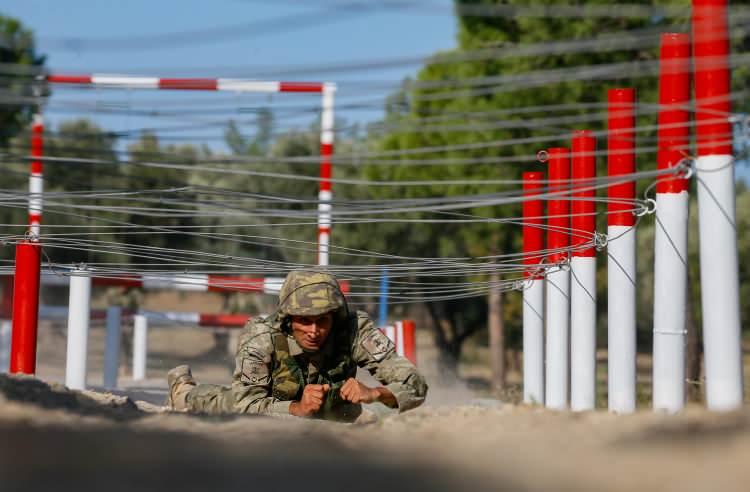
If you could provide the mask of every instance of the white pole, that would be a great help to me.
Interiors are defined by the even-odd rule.
[[[10,348],[11,344],[12,322],[6,319],[2,319],[0,322],[0,373],[6,373],[9,371],[10,363]]]
[[[71,272],[70,280],[66,366],[65,382],[68,388],[82,390],[86,388],[87,363],[87,347],[90,318],[90,308],[91,278],[85,270],[78,269]]]
[[[594,410],[596,403],[596,257],[584,256],[573,256],[571,262],[571,409],[576,411]]]
[[[635,181],[627,177],[636,172],[635,148],[636,143],[635,126],[636,92],[631,88],[614,88],[608,90],[608,177],[612,180],[608,188],[608,241],[607,288],[608,302],[608,407],[611,412],[630,413],[635,411],[636,402],[636,221],[633,211],[636,192]]]
[[[740,407],[743,401],[743,373],[741,343],[737,245],[735,211],[735,184],[733,158],[729,155],[711,155],[696,158],[699,223],[701,283],[707,404],[711,410],[729,410]]]
[[[653,409],[677,412],[684,408],[685,392],[685,317],[687,262],[688,191],[678,193],[657,193],[656,198],[657,205],[655,231],[654,302],[653,377]]]
[[[685,406],[685,327],[686,305],[688,218],[688,181],[677,176],[667,174],[659,177],[657,182],[654,263],[653,367],[652,373],[653,389],[652,401],[654,410],[664,410],[671,413],[678,412]],[[659,170],[674,170],[681,162],[684,150],[689,147],[690,123],[688,110],[690,99],[690,44],[689,35],[682,33],[665,33],[661,35],[659,91],[658,142],[657,166]]]
[[[737,245],[734,163],[732,155],[731,96],[730,50],[727,0],[694,0],[692,10],[696,136],[698,157],[696,161],[699,225],[702,310],[707,402],[709,409],[722,411],[740,408],[743,402],[743,372],[739,296],[739,275]]]
[[[546,278],[546,290],[547,310],[545,314],[546,332],[546,355],[547,359],[545,385],[546,389],[545,402],[546,407],[561,410],[567,409],[568,404],[569,382],[569,341],[570,319],[570,271],[566,266],[556,271],[552,270],[548,271]]]
[[[575,411],[593,410],[596,405],[596,355],[597,341],[596,324],[597,320],[596,297],[596,250],[593,239],[596,233],[596,213],[595,190],[589,189],[596,176],[596,139],[590,130],[578,130],[573,133],[572,150],[573,200],[571,204],[571,243],[573,247],[571,263],[571,409]]]
[[[121,322],[122,308],[118,306],[111,306],[107,309],[106,316],[106,332],[103,385],[107,389],[115,389],[117,384],[119,365]]]
[[[134,321],[133,342],[133,364],[132,379],[136,381],[145,379],[146,375],[147,357],[147,343],[148,321],[147,317],[141,314],[137,314],[133,317]]]
[[[636,239],[635,228],[631,226],[612,225],[608,227],[608,354],[608,372],[609,410],[618,413],[631,413],[635,411],[636,377]]]
[[[545,281],[541,279],[530,278],[528,286],[523,292],[523,347],[524,403],[544,404],[545,400],[544,379],[544,293]]]

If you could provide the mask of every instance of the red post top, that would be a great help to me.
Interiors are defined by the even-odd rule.
[[[413,365],[417,365],[416,350],[416,335],[415,322],[411,320],[402,320],[403,345],[404,355]]]
[[[544,247],[544,204],[542,200],[534,197],[544,192],[544,182],[545,176],[543,172],[524,172],[522,175],[524,200],[522,206],[523,224],[522,228],[523,240],[523,263],[527,265],[538,266],[543,258],[542,251]],[[530,268],[524,271],[524,277],[542,278],[536,268]]]
[[[690,98],[690,44],[689,35],[682,33],[663,33],[661,37],[659,88],[658,143],[657,164],[658,170],[665,170],[677,166],[688,153],[689,147],[689,110],[688,106]],[[671,175],[664,175],[657,178],[657,193],[679,193],[688,190],[688,180]]]
[[[547,248],[551,250],[563,250],[569,247],[570,208],[569,204],[570,198],[569,194],[570,184],[570,156],[568,148],[557,147],[548,149],[549,160],[548,165],[549,193],[567,193],[548,201],[548,219]],[[549,263],[557,263],[567,259],[567,251],[560,251],[549,255]]]
[[[35,115],[34,121],[32,125],[31,142],[31,156],[34,158],[39,158],[43,156],[43,136],[44,128],[41,116]],[[43,170],[43,162],[39,159],[32,159],[31,164],[31,174],[42,174]]]
[[[586,244],[592,244],[596,226],[596,214],[594,180],[596,176],[596,140],[591,131],[587,130],[578,130],[573,133],[572,144],[572,164],[573,199],[571,206],[571,246],[580,248]],[[573,250],[571,255],[579,257],[595,257],[595,247],[591,247]]]
[[[608,90],[608,175],[611,178],[635,173],[635,89],[629,88],[617,88]],[[635,224],[635,217],[632,212],[634,205],[633,201],[635,197],[635,180],[630,180],[617,184],[613,184],[608,187],[608,225],[614,225],[631,226]]]
[[[693,48],[695,80],[696,116],[696,138],[698,155],[732,155],[732,131],[729,117],[731,110],[730,94],[729,41],[727,22],[727,0],[693,0],[692,18],[693,34]]]
[[[328,143],[322,143],[320,149],[321,156],[320,177],[320,191],[331,191],[331,182],[332,172],[331,157],[333,153],[333,145]]]

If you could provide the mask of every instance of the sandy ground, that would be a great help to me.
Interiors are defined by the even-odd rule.
[[[139,403],[149,411],[140,410],[131,399],[90,392],[83,394],[33,380],[0,376],[0,487],[3,491],[54,490],[76,491],[189,490],[388,490],[648,491],[746,491],[750,482],[750,412],[716,415],[695,408],[676,418],[644,412],[626,417],[599,412],[584,414],[557,413],[524,406],[504,405],[486,400],[471,406],[425,407],[411,412],[382,416],[377,423],[358,426],[296,419],[245,416],[213,417],[153,412],[157,408]]]
[[[464,386],[439,384],[428,372],[435,355],[422,339],[417,341],[420,359],[432,386],[426,406],[400,415],[379,405],[370,408],[380,416],[376,424],[347,425],[299,419],[249,416],[206,417],[164,412],[159,406],[165,395],[164,371],[180,362],[189,362],[200,381],[219,383],[229,381],[231,358],[227,345],[218,344],[211,331],[186,327],[153,329],[149,333],[149,368],[146,381],[131,381],[128,350],[123,351],[119,387],[115,395],[100,391],[104,330],[94,325],[89,336],[89,386],[98,391],[71,392],[58,383],[64,381],[65,333],[59,325],[40,326],[38,375],[41,379],[16,378],[0,375],[0,491],[82,491],[217,490],[378,490],[643,491],[750,491],[750,409],[732,414],[712,414],[696,406],[677,416],[656,415],[646,410],[631,416],[615,416],[603,411],[581,414],[563,413],[487,399]]]

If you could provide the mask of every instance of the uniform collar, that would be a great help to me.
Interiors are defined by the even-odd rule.
[[[304,350],[300,346],[294,338],[293,336],[289,335],[287,337],[289,348],[289,352],[291,356],[297,356],[303,354]]]
[[[310,356],[330,356],[333,352],[333,348],[334,344],[332,340],[333,337],[330,334],[320,351],[316,352],[305,352],[292,335],[287,335],[287,339],[289,348],[289,354],[294,357],[303,354]]]

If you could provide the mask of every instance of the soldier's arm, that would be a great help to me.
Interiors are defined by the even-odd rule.
[[[357,312],[357,331],[353,341],[352,354],[359,366],[368,370],[393,396],[400,412],[422,405],[426,396],[428,387],[424,378],[410,361],[396,353],[394,344],[379,330],[375,326],[367,314],[363,312]],[[387,404],[389,398],[386,393],[380,400]]]
[[[251,320],[239,340],[236,355],[236,366],[233,374],[232,391],[234,398],[234,410],[239,413],[264,414],[289,414],[290,401],[281,401],[272,397],[271,381],[272,377],[272,361],[273,347],[271,329],[266,323]]]

